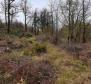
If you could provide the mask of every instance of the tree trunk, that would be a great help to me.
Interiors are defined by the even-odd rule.
[[[8,0],[8,26],[7,33],[10,33],[10,0]]]
[[[25,15],[25,32],[27,32],[27,26],[26,17],[26,13]]]
[[[5,22],[7,28],[7,11],[6,4],[7,4],[6,0],[4,0],[5,8]]]
[[[82,42],[85,43],[86,43],[86,32],[85,19],[85,0],[83,0],[83,35]]]

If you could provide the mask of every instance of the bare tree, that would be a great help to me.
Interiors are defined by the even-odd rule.
[[[55,6],[54,8],[55,4],[55,1],[53,0],[49,0],[49,6],[51,18],[52,24],[51,22],[52,26],[52,36],[54,33],[54,10]]]
[[[5,19],[5,23],[7,27],[7,10],[8,8],[7,3],[8,5],[8,0],[5,0],[1,2],[1,13],[4,13]]]
[[[38,18],[38,13],[36,9],[33,16],[33,24],[32,22],[33,26],[32,24],[33,28],[33,31],[36,36],[38,32],[37,33],[38,29],[38,23],[39,19]]]
[[[4,7],[5,13],[5,21],[7,27],[7,2],[8,1],[4,0],[4,5],[5,9]]]
[[[11,22],[10,18],[11,14],[10,10],[11,10],[13,6],[12,5],[15,0],[8,0],[8,5],[7,3],[8,8],[8,12],[7,10],[8,16],[8,27],[7,32],[10,33],[10,28]]]
[[[21,8],[21,9],[24,15],[24,20],[25,18],[24,22],[25,26],[25,30],[27,33],[27,19],[30,12],[30,10],[28,4],[28,0],[21,0],[21,6],[20,4]]]

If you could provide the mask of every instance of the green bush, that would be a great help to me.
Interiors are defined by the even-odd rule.
[[[34,53],[46,53],[47,51],[46,45],[44,44],[42,44],[36,43],[33,48],[32,51]]]
[[[26,37],[29,38],[27,37],[32,37],[32,34],[29,34],[29,33],[24,36]]]
[[[34,37],[31,38],[30,39],[29,37],[28,42],[32,44],[36,43],[36,38]]]
[[[27,49],[25,49],[22,53],[23,56],[31,56],[31,50]]]

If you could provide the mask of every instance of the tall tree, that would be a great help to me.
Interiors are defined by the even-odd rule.
[[[9,0],[3,0],[1,3],[1,13],[4,13],[5,18],[4,16],[5,20],[5,23],[7,27],[7,13],[8,5],[7,7],[8,1]]]
[[[5,21],[7,27],[7,0],[4,0],[4,5],[5,17]]]
[[[25,30],[27,33],[27,20],[29,12],[28,0],[21,0],[21,6],[20,4],[21,8],[21,9],[24,15],[24,20],[25,18],[24,22],[25,26]]]
[[[8,27],[7,32],[10,33],[10,23],[11,25],[10,17],[11,13],[10,12],[11,8],[13,7],[12,4],[15,0],[8,0],[8,5],[7,3],[8,8],[8,12],[7,10],[8,16]]]
[[[83,35],[82,42],[85,43],[86,41],[86,32],[85,19],[86,15],[85,14],[85,0],[82,0],[82,4],[83,8],[82,6],[83,10],[83,15],[82,13],[83,19]]]

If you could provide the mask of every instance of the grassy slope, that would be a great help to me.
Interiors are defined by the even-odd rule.
[[[55,84],[90,84],[90,80],[87,78],[91,76],[91,68],[85,65],[81,60],[76,60],[78,59],[73,58],[73,56],[71,56],[65,51],[61,49],[60,49],[52,44],[48,42],[44,43],[47,45],[47,53],[43,54],[41,54],[41,56],[36,54],[32,56],[31,55],[31,49],[33,45],[32,43],[32,46],[30,42],[31,40],[35,43],[36,42],[34,37],[32,38],[28,38],[24,37],[20,39],[17,37],[8,37],[9,40],[15,39],[13,40],[17,42],[16,43],[20,45],[21,44],[25,47],[19,50],[20,51],[14,50],[10,53],[8,54],[6,53],[2,56],[0,56],[0,59],[12,59],[17,61],[17,59],[21,57],[23,58],[25,56],[30,56],[30,59],[31,57],[33,61],[47,60],[51,62],[50,63],[56,68],[57,79]]]
[[[48,49],[49,55],[48,53],[48,58],[50,58],[50,60],[55,67],[57,68],[58,72],[58,77],[56,83],[57,84],[82,84],[82,81],[83,83],[85,78],[85,81],[88,76],[89,75],[90,77],[91,70],[88,68],[90,67],[88,67],[82,62],[81,61],[74,58],[67,53],[63,50],[60,50],[56,47],[50,44],[49,43]],[[86,84],[88,84],[87,82]]]

